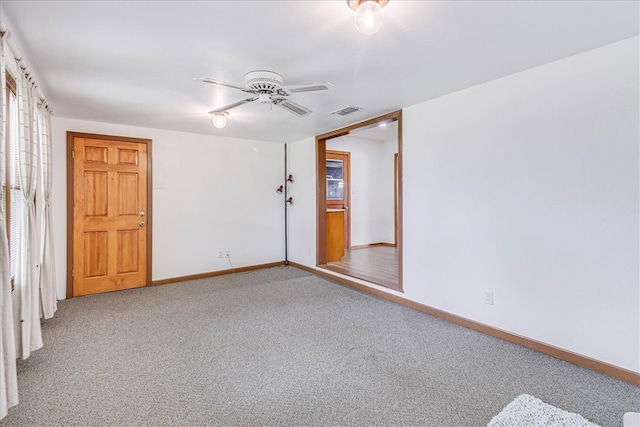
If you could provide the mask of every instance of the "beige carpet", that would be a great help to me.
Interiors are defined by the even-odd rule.
[[[18,366],[20,400],[0,426],[184,426],[311,425],[334,426],[484,426],[520,393],[533,394],[549,404],[581,415],[602,427],[619,426],[625,411],[640,411],[640,388],[417,312],[288,267],[276,268],[168,285],[76,298],[60,303],[56,318],[43,323],[44,347]]]

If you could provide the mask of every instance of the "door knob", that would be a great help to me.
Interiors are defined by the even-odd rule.
[[[139,221],[139,226],[142,227],[144,227],[145,223],[146,222],[142,221],[140,223]]]
[[[142,210],[139,214],[140,217],[144,217],[145,216],[145,212],[143,211]]]

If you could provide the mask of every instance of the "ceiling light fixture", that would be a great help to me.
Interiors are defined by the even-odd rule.
[[[215,128],[221,129],[225,127],[227,123],[226,116],[230,113],[226,112],[222,112],[220,113],[216,113],[213,115],[213,119],[212,121]]]
[[[356,27],[361,34],[370,35],[376,33],[381,27],[384,21],[384,15],[382,9],[387,4],[389,0],[346,0],[350,8],[355,11],[354,22]]]

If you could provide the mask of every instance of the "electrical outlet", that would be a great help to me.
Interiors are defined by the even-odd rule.
[[[219,251],[218,256],[219,259],[222,259],[223,257],[223,251]]]
[[[484,294],[484,303],[489,305],[493,305],[494,304],[493,299],[493,291],[485,291]]]
[[[231,251],[225,251],[225,258],[231,258]]]

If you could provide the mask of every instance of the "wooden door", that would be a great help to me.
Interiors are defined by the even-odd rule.
[[[350,194],[351,190],[350,185],[350,153],[336,150],[326,150],[327,174],[326,172],[327,188],[327,195],[326,206],[328,210],[333,209],[344,209],[344,244],[346,249],[351,248],[350,241]]]
[[[148,279],[149,198],[148,193],[148,149],[151,141],[94,135],[72,134],[69,138],[73,168],[72,184],[73,198],[72,296],[77,296],[146,286]]]

